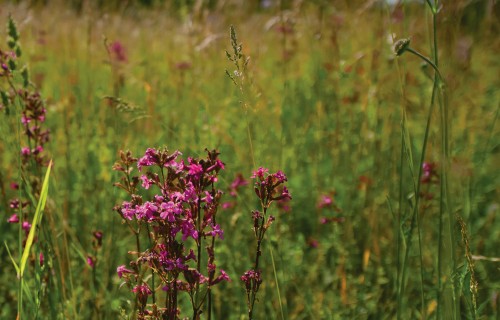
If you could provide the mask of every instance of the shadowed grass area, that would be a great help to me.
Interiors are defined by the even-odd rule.
[[[498,4],[493,1],[444,3],[434,16],[426,3],[410,2],[396,6],[348,2],[311,1],[275,4],[268,8],[230,1],[215,1],[213,7],[155,5],[154,9],[131,4],[115,10],[84,4],[79,11],[55,1],[48,5],[4,4],[0,10],[1,22],[11,13],[17,23],[23,54],[18,60],[28,64],[31,79],[46,103],[46,125],[51,131],[51,140],[43,147],[53,162],[50,192],[35,252],[44,251],[46,262],[44,272],[33,255],[27,265],[24,281],[39,300],[39,318],[112,319],[131,314],[133,296],[116,275],[116,267],[127,262],[135,241],[112,208],[127,196],[112,184],[120,178],[111,168],[121,150],[131,150],[135,156],[142,156],[146,148],[165,146],[189,156],[203,156],[205,148],[219,150],[227,169],[218,176],[223,188],[228,188],[238,172],[248,178],[259,165],[286,172],[293,199],[290,211],[274,208],[275,224],[266,235],[261,262],[264,282],[257,296],[255,319],[292,319],[494,318],[498,316],[500,226],[498,216],[499,87],[498,72]],[[251,213],[259,204],[250,185],[239,191],[236,206],[220,212],[218,220],[225,231],[225,239],[218,244],[218,260],[234,281],[213,289],[214,319],[241,319],[247,315],[244,286],[238,278],[250,266],[254,248]],[[9,203],[20,192],[9,187],[13,181],[22,185],[18,152],[25,142],[16,132],[21,112],[17,109],[9,115],[0,110],[0,236],[15,256],[22,248],[18,226],[6,222],[12,214]],[[0,318],[14,318],[18,311],[16,272],[3,245],[0,263]],[[225,73],[234,74],[234,65],[226,59],[225,50],[231,51],[229,27],[234,24],[244,57],[250,57],[241,90]],[[396,57],[392,51],[395,39],[411,38],[411,47],[436,63],[435,44],[439,53],[438,67],[444,79],[446,95],[433,85],[434,69],[412,54]],[[419,171],[427,172],[421,160],[424,141],[428,144],[423,162],[434,165],[432,183],[423,183],[416,193]],[[23,315],[34,318],[37,300],[24,300]],[[474,294],[470,289],[472,273],[477,281],[477,305],[473,306]],[[95,230],[103,232],[102,246],[96,246]],[[186,297],[178,303],[187,312],[189,305]],[[1,78],[1,91],[9,91],[8,84]],[[0,39],[6,39],[6,29],[0,29]],[[434,43],[433,26],[437,27]]]

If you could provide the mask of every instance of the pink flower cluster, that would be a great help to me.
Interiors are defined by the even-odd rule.
[[[205,159],[187,158],[187,162],[181,158],[181,153],[177,151],[170,153],[165,149],[148,148],[142,158],[133,158],[129,152],[121,154],[121,161],[115,164],[113,168],[124,173],[122,182],[114,184],[128,192],[131,198],[115,208],[126,224],[140,226],[147,225],[151,233],[152,244],[143,252],[138,252],[139,257],[132,263],[153,270],[162,279],[163,289],[171,297],[172,301],[176,301],[175,295],[180,291],[187,291],[191,296],[202,284],[209,287],[229,278],[222,268],[217,275],[214,250],[215,238],[223,239],[224,233],[216,219],[222,192],[215,188],[219,171],[224,169],[224,163],[218,158],[219,152],[206,150],[208,155]],[[117,270],[119,277],[138,288],[145,285],[139,278],[140,268],[136,265],[133,270],[120,266]],[[148,200],[144,200],[139,191],[139,184],[145,190],[155,189],[159,191]],[[200,255],[204,249],[208,257],[205,264],[206,274],[201,267]],[[142,174],[139,178],[130,176],[134,163]],[[134,293],[141,294],[141,299],[147,299],[146,291],[137,289]],[[174,305],[165,307],[170,316],[176,312]],[[196,252],[190,248],[198,248]]]

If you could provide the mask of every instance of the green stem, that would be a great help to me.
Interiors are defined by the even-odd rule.
[[[415,50],[410,47],[409,47],[405,50],[417,56],[422,59],[427,63],[433,67],[439,77],[439,79],[443,84],[444,82],[443,78],[436,64],[431,61],[430,59],[423,55],[419,52]]]

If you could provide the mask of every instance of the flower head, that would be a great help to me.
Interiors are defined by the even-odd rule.
[[[401,39],[397,41],[394,45],[394,53],[398,56],[402,55],[409,47],[410,45],[410,39],[408,38],[404,39]]]
[[[259,167],[259,169],[253,172],[251,178],[260,178],[258,179],[263,180],[265,178],[265,174],[269,172],[269,169],[261,167]]]
[[[133,271],[126,268],[125,265],[119,265],[121,266],[117,267],[117,273],[120,279],[121,278],[125,275],[123,274],[134,274],[134,272]]]
[[[18,223],[19,221],[19,216],[18,218],[17,214],[13,214],[7,221],[9,223]]]
[[[121,42],[117,41],[115,41],[109,46],[110,52],[111,52],[114,59],[119,62],[125,62],[128,60],[127,57],[126,51],[124,47]]]
[[[43,267],[44,263],[44,257],[43,252],[40,252],[39,257],[39,263],[40,267]]]
[[[95,261],[93,257],[89,256],[87,256],[86,261],[88,265],[92,268],[96,267],[95,266]]]
[[[330,207],[333,205],[333,197],[328,195],[322,195],[320,200],[317,206],[317,207],[321,209],[321,208]]]

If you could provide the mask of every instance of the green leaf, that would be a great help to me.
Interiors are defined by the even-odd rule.
[[[12,39],[14,38],[9,37],[7,41],[7,44],[10,49],[14,49],[16,46],[16,42],[17,44],[16,40]]]
[[[23,81],[23,87],[26,88],[28,87],[29,83],[29,71],[27,67],[25,65],[21,70],[21,74]]]
[[[5,241],[4,243],[6,248],[9,256],[15,268],[17,273],[19,274],[19,268],[12,256],[8,247],[7,243]]]
[[[12,16],[9,15],[8,26],[8,36],[10,36],[16,43],[19,38],[19,34],[15,23],[12,17]]]
[[[0,91],[1,103],[6,109],[6,113],[8,116],[9,112],[9,110],[10,102],[7,93],[4,91]]]
[[[30,250],[32,246],[37,226],[41,220],[47,197],[48,193],[50,172],[52,165],[52,159],[49,163],[47,171],[42,186],[40,198],[36,208],[35,214],[30,231],[27,238],[25,248],[21,260],[19,271],[19,277],[22,278],[26,264],[28,260]]]
[[[22,52],[21,47],[19,44],[20,43],[18,43],[15,49],[16,56],[18,57],[18,58],[22,56]]]
[[[12,71],[16,70],[16,65],[17,67],[15,60],[10,59],[8,62],[9,69]]]

